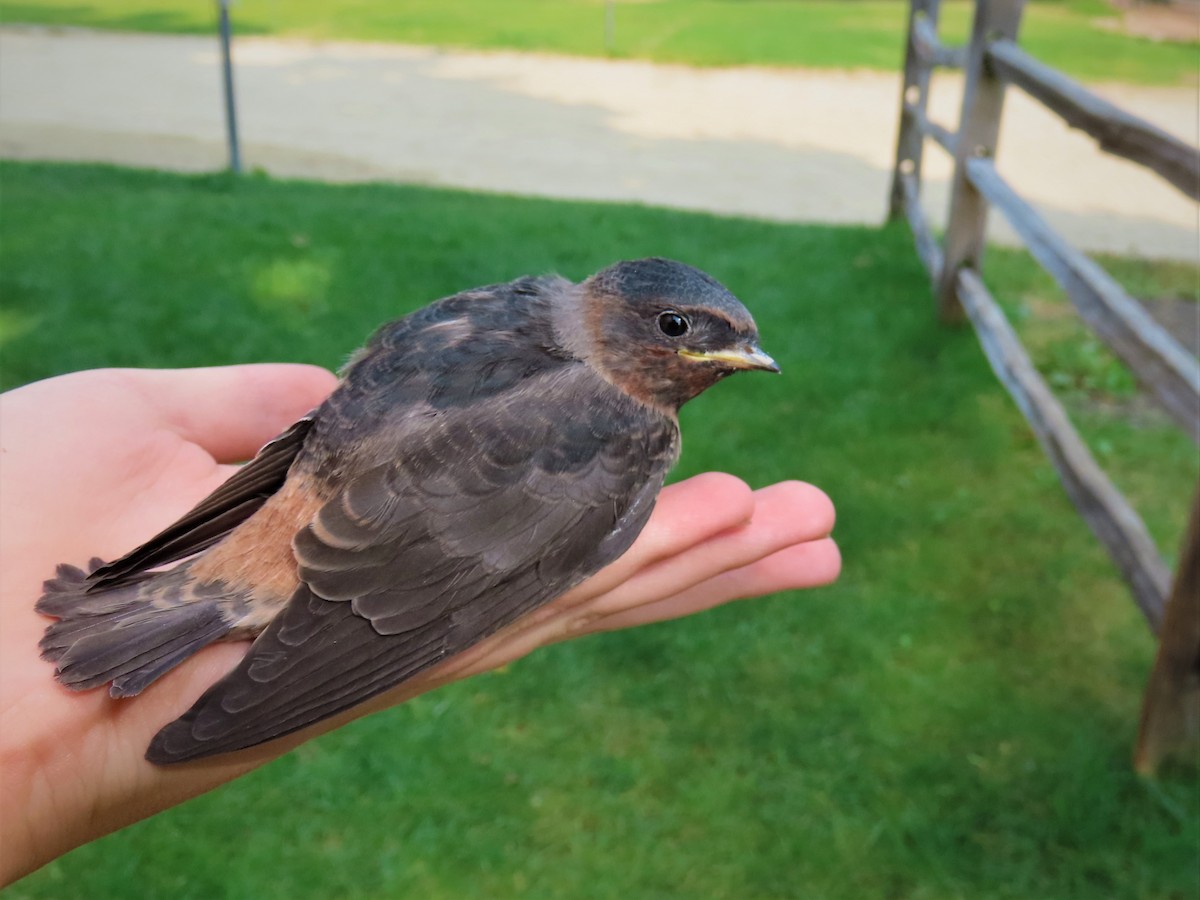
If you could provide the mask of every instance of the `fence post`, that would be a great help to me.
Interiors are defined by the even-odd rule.
[[[924,17],[936,28],[940,9],[940,0],[911,0],[908,19],[907,42],[904,68],[895,166],[893,171],[888,218],[892,220],[903,218],[905,201],[902,176],[911,173],[919,189],[924,141],[919,127],[918,113],[923,114],[927,107],[929,85],[933,67],[931,62],[922,58],[915,45],[914,26],[919,18]]]
[[[1145,693],[1134,761],[1135,768],[1143,774],[1152,775],[1161,761],[1168,756],[1200,741],[1200,485],[1198,487],[1172,590],[1159,634],[1159,645],[1153,670]]]
[[[222,60],[223,94],[227,131],[227,138],[230,170],[235,174],[240,174],[242,170],[240,144],[238,135],[231,54],[231,28],[228,0],[219,0],[219,35]]]
[[[957,297],[957,271],[966,265],[978,270],[984,246],[988,205],[967,177],[966,162],[973,157],[991,157],[995,154],[1005,90],[1004,82],[992,73],[985,63],[985,50],[989,42],[998,39],[1016,40],[1025,0],[977,0],[965,71],[965,82],[945,243],[944,266],[936,289],[938,312],[943,321],[961,321],[964,314]]]

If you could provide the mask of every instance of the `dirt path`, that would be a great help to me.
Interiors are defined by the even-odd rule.
[[[505,53],[441,52],[415,47],[243,39],[234,50],[239,108],[246,163],[278,175],[340,180],[384,179],[557,197],[615,199],[792,221],[877,224],[883,217],[896,128],[899,76],[860,72],[833,73],[747,68],[716,70]],[[0,156],[107,161],[188,171],[211,170],[225,164],[217,50],[213,39],[13,28],[0,30]],[[1085,248],[1196,260],[1200,251],[1196,206],[1134,165],[1107,157],[1018,92],[1011,92],[999,157],[1000,169],[1071,239]],[[1182,137],[1196,140],[1197,91],[1110,86],[1099,91]],[[945,207],[949,164],[936,146],[927,152],[927,201],[936,223]],[[961,84],[945,76],[937,83],[931,110],[938,121],[953,123]],[[1003,227],[992,228],[997,239],[1011,238]]]

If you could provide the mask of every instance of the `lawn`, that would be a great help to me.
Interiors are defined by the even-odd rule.
[[[760,484],[795,476],[821,484],[837,502],[845,575],[834,587],[733,605],[689,620],[557,645],[499,672],[454,685],[320,739],[237,783],[72,853],[12,887],[9,898],[418,897],[993,898],[1196,897],[1200,810],[1194,771],[1144,782],[1128,764],[1153,641],[1113,569],[1068,502],[1021,419],[990,373],[969,330],[939,327],[907,230],[784,225],[630,206],[557,202],[383,185],[334,186],[222,176],[190,177],[98,167],[0,163],[0,337],[4,387],[90,365],[181,366],[291,359],[335,366],[377,323],[463,287],[553,270],[578,278],[617,258],[659,253],[701,264],[748,302],[785,376],[731,379],[686,408],[680,477],[715,467]],[[1064,353],[1057,333],[1038,344],[1162,542],[1175,549],[1195,472],[1194,448],[1160,416],[1120,414],[1132,387],[1105,375],[1109,362]],[[1026,258],[997,251],[988,260],[993,286],[1015,310],[1062,303]],[[1171,291],[1195,284],[1194,271],[1115,265],[1142,288]]]
[[[319,39],[369,40],[484,49],[507,49],[640,59],[701,65],[769,65],[897,70],[900,66],[907,4],[898,0],[659,0],[616,3],[612,45],[606,47],[605,4],[599,0],[411,0],[399,4],[380,0],[348,0],[334,4],[319,0],[240,0],[232,5],[236,32]],[[1163,44],[1115,33],[1108,27],[1118,16],[1104,0],[1058,0],[1030,4],[1025,17],[1022,40],[1027,49],[1048,63],[1082,79],[1155,84],[1196,83],[1198,44]],[[0,7],[0,21],[83,26],[154,32],[213,33],[216,4],[178,0],[16,0]],[[968,33],[971,4],[957,0],[945,4],[943,19],[946,40],[963,40]]]

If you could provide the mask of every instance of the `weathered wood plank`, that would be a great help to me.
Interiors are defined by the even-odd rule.
[[[1084,320],[1128,366],[1178,424],[1200,444],[1200,363],[1141,307],[1106,271],[1064,240],[1046,221],[1005,182],[989,159],[973,159],[966,162],[969,180],[991,204],[1001,210],[1041,265],[1049,271],[1068,294]]]
[[[943,255],[940,245],[934,236],[925,216],[915,178],[910,175],[901,175],[905,199],[904,210],[913,234],[918,255],[934,283],[939,279],[943,263]]]
[[[993,370],[1021,410],[1058,473],[1069,496],[1106,549],[1130,587],[1152,630],[1157,633],[1162,625],[1164,605],[1170,583],[1170,573],[1139,516],[1109,480],[1071,424],[1066,413],[1031,362],[1011,325],[975,271],[964,268],[955,273],[955,283],[963,309],[970,319]]]
[[[962,69],[967,57],[967,47],[943,45],[938,36],[935,23],[924,17],[916,17],[913,22],[913,45],[916,52],[927,65],[947,68]]]
[[[923,116],[927,102],[932,67],[921,58],[916,47],[915,26],[918,21],[924,22],[935,30],[940,8],[940,0],[914,0],[910,3],[901,99],[900,118],[895,162],[889,202],[889,221],[905,216],[905,200],[903,176],[912,175],[919,190],[924,142],[918,123],[919,116]]]
[[[1144,774],[1153,774],[1160,763],[1169,756],[1200,744],[1200,488],[1193,501],[1191,517],[1172,591],[1167,606],[1157,654],[1144,699],[1134,760],[1135,768]]]
[[[926,111],[906,103],[906,112],[916,121],[918,128],[922,135],[933,139],[951,156],[955,155],[957,147],[958,135],[945,127],[929,118]]]
[[[1090,92],[1078,83],[1026,53],[1011,40],[996,40],[987,47],[987,59],[992,70],[999,76],[1037,99],[1064,119],[1070,126],[1084,131],[1096,139],[1102,149],[1150,168],[1191,198],[1200,200],[1200,150]]]
[[[963,313],[958,300],[956,272],[965,267],[981,271],[987,220],[987,204],[966,176],[965,164],[968,159],[980,156],[994,156],[998,137],[1006,84],[985,67],[984,53],[987,41],[995,37],[1016,39],[1025,0],[977,0],[965,70],[966,74],[955,155],[955,168],[944,248],[945,262],[940,280],[935,290],[940,318],[944,321],[961,321]]]

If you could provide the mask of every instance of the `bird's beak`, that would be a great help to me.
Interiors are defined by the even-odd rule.
[[[777,373],[781,371],[777,363],[756,345],[748,345],[743,347],[729,350],[703,351],[679,350],[679,355],[690,360],[716,362],[736,369],[761,370]]]

